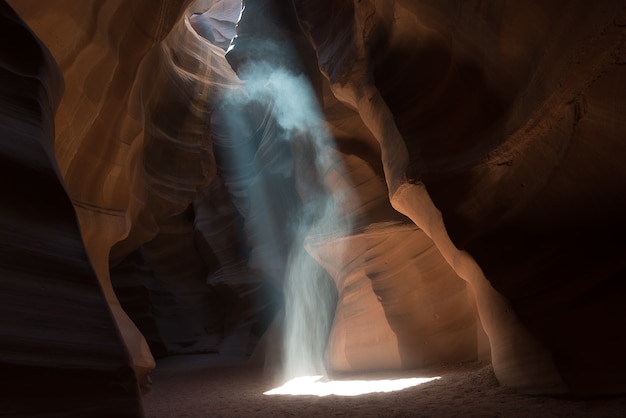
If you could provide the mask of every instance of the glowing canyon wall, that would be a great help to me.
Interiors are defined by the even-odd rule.
[[[147,391],[155,357],[196,352],[251,353],[274,318],[283,316],[283,286],[294,247],[306,250],[303,256],[321,268],[316,285],[333,290],[325,359],[331,370],[346,371],[415,367],[490,358],[500,383],[534,393],[613,394],[626,392],[625,223],[626,151],[626,11],[622,1],[575,2],[503,1],[473,3],[449,1],[247,0],[232,51],[226,52],[241,6],[235,1],[14,0],[1,2],[1,169],[4,175],[0,242],[1,326],[0,361],[16,382],[3,379],[3,391],[22,394],[0,408],[17,408],[31,395],[77,415],[104,404],[131,417],[140,413],[137,385]],[[335,203],[335,227],[320,228],[321,200]],[[310,119],[322,119],[325,136],[314,148],[309,141],[317,127]],[[43,383],[33,390],[27,382],[44,376]]]

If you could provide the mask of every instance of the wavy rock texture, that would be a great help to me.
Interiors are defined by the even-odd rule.
[[[233,75],[224,58],[224,51],[200,40],[181,16],[189,2],[150,4],[115,2],[87,2],[50,5],[50,10],[23,1],[14,6],[26,16],[42,38],[57,42],[48,42],[63,72],[68,87],[56,118],[57,133],[56,146],[57,158],[80,219],[81,230],[93,264],[142,380],[155,363],[143,337],[121,308],[109,280],[109,259],[114,264],[157,235],[160,223],[185,210],[194,199],[197,188],[209,182],[215,171],[207,121],[210,116],[210,98],[215,93],[209,86]],[[223,64],[211,64],[211,58],[218,61]],[[190,47],[178,48],[186,42]],[[154,84],[163,86],[155,90]]]
[[[3,200],[0,206],[0,306],[0,368],[2,372],[0,414],[10,416],[37,416],[61,414],[68,417],[138,416],[141,412],[137,383],[128,354],[121,339],[82,240],[75,211],[66,190],[54,157],[54,115],[63,90],[61,73],[50,53],[4,0],[0,5],[0,33],[2,56],[0,64],[0,169],[3,180],[0,184]]]
[[[109,254],[113,245],[128,235],[131,224],[139,224],[136,213],[140,212],[146,200],[146,186],[152,179],[144,168],[150,165],[149,159],[139,166],[136,161],[143,138],[144,122],[135,94],[134,102],[139,108],[134,115],[130,114],[131,97],[134,85],[141,85],[147,82],[137,77],[140,62],[167,34],[184,9],[183,4],[170,8],[164,1],[160,5],[116,2],[69,2],[43,5],[29,2],[14,2],[14,6],[47,44],[62,70],[67,87],[55,120],[57,132],[55,144],[58,163],[79,216],[82,235],[92,263],[143,383],[147,372],[154,367],[154,360],[143,337],[122,309],[110,283],[109,272]],[[154,226],[144,220],[145,228],[155,230]],[[117,22],[113,26],[103,22]]]
[[[552,7],[537,3],[493,3],[478,7],[466,4],[395,1],[393,9],[380,2],[345,2],[319,3],[296,1],[297,12],[318,53],[321,68],[328,77],[336,96],[356,109],[379,141],[392,204],[425,230],[457,273],[473,285],[482,322],[490,339],[494,369],[502,383],[532,390],[565,390],[586,394],[623,391],[624,381],[608,365],[621,364],[616,350],[623,349],[623,337],[615,338],[625,318],[616,298],[624,291],[621,233],[625,224],[616,213],[624,208],[624,198],[607,190],[605,185],[623,185],[625,171],[612,163],[605,150],[623,151],[616,141],[625,128],[617,115],[625,102],[618,87],[609,93],[605,86],[620,84],[624,69],[619,64],[623,47],[622,2],[603,2],[589,7],[571,2]],[[590,110],[588,96],[593,97],[597,108]],[[593,141],[583,133],[594,131]],[[572,320],[566,312],[572,313],[580,322]]]
[[[65,243],[81,247],[63,184],[78,215],[81,237],[102,290],[91,289],[96,300],[104,296],[144,387],[156,352],[250,350],[273,316],[293,249],[305,247],[335,281],[339,299],[327,354],[329,363],[338,371],[417,366],[490,357],[500,383],[531,392],[605,395],[626,392],[624,357],[626,342],[624,221],[626,174],[623,166],[626,96],[624,77],[626,16],[622,1],[575,2],[451,1],[247,0],[232,52],[226,53],[238,5],[224,1],[14,1],[10,3],[53,54],[67,85],[54,120],[55,140],[39,154],[11,145],[4,153],[20,173],[36,158],[64,210],[50,212],[64,222],[48,221],[25,209],[35,198],[23,196],[23,190],[52,191],[29,183],[7,189],[15,204],[11,225],[65,225],[72,238],[46,241],[55,262],[67,263]],[[57,90],[44,100],[36,89],[23,110],[37,108],[44,115],[30,125],[46,127],[33,136],[43,144],[52,139],[52,119]],[[36,68],[53,67],[3,46],[2,57],[13,65],[10,76],[32,79],[15,67],[17,61]],[[338,209],[330,232],[319,222],[327,196]],[[114,332],[92,338],[107,341],[117,362],[124,357]],[[5,258],[6,271],[23,271],[21,258]],[[28,131],[15,127],[18,112],[4,122],[18,136]],[[77,250],[82,274],[92,278],[82,250]],[[50,82],[37,81],[38,89],[60,85],[52,69]],[[47,277],[47,271],[36,271],[30,279]],[[339,247],[347,258],[336,260]]]
[[[307,250],[332,276],[339,293],[337,306],[326,355],[329,366],[334,372],[346,372],[423,367],[436,364],[472,361],[489,355],[482,329],[479,324],[473,298],[464,281],[460,279],[445,261],[429,237],[390,206],[384,181],[372,166],[355,154],[337,153],[334,163],[327,168],[325,182],[340,209],[336,215],[346,221],[339,223],[349,230],[318,233],[312,228],[305,244]]]
[[[472,295],[468,293],[466,285],[447,264],[430,239],[413,225],[399,224],[374,224],[361,233],[327,242],[314,240],[308,243],[309,252],[333,275],[339,290],[339,300],[328,348],[327,359],[332,370],[343,372],[370,370],[384,370],[423,367],[435,364],[454,363],[477,360],[479,356],[479,331]],[[337,247],[349,256],[336,258]]]

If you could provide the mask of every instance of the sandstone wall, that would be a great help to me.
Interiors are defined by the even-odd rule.
[[[33,150],[5,142],[6,178],[20,178],[19,183],[5,182],[10,202],[7,228],[64,225],[64,233],[46,232],[46,237],[72,235],[69,241],[46,241],[56,261],[66,263],[65,243],[71,241],[87,284],[97,277],[100,288],[90,288],[94,298],[107,298],[98,318],[106,323],[110,309],[143,386],[155,361],[144,336],[122,308],[109,274],[141,251],[152,273],[118,273],[119,288],[166,291],[172,297],[144,297],[140,310],[157,312],[149,340],[168,353],[219,350],[235,328],[245,336],[244,353],[249,351],[274,315],[292,248],[304,246],[335,281],[339,300],[327,358],[339,370],[417,366],[490,357],[500,383],[530,392],[602,395],[624,392],[625,272],[624,223],[626,172],[623,166],[626,96],[624,77],[626,16],[622,1],[577,2],[503,1],[473,3],[448,1],[248,0],[233,51],[226,54],[223,38],[216,46],[193,12],[203,13],[218,2],[164,1],[12,1],[8,2],[49,49],[61,72],[47,53],[37,52],[38,61],[6,44],[2,51],[7,77],[29,85],[4,121],[10,135],[37,139]],[[307,82],[329,135],[318,149],[307,142],[312,132],[282,123],[278,100],[257,89],[277,87],[275,73]],[[305,218],[306,234],[293,233],[294,221],[329,195],[337,205],[341,226],[330,236],[317,227],[315,210]],[[25,210],[48,195],[64,209],[50,212],[62,223]],[[21,272],[33,246],[24,244],[17,257],[5,257],[6,272]],[[52,186],[43,187],[16,173],[34,171]],[[20,22],[15,29],[39,51],[45,51]],[[125,365],[117,334],[110,332],[111,349]],[[19,116],[28,110],[38,115],[27,123]],[[29,273],[35,281],[49,273],[39,270]],[[41,74],[36,80],[15,63]],[[329,158],[319,167],[313,163],[321,154]],[[6,101],[15,95],[4,82]],[[335,259],[338,244],[347,258]],[[16,20],[3,2],[6,19]],[[15,231],[0,238],[13,243]]]
[[[2,370],[0,412],[11,416],[37,416],[59,414],[68,417],[135,417],[141,415],[138,385],[131,361],[82,240],[78,219],[54,155],[55,128],[54,117],[63,92],[63,78],[58,66],[49,51],[10,7],[2,0],[0,7],[0,163],[2,202],[0,206],[0,366]]]

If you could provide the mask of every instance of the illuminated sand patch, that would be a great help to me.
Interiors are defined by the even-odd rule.
[[[407,378],[397,379],[371,380],[348,380],[324,381],[322,376],[303,376],[291,380],[279,387],[263,393],[266,395],[312,395],[321,397],[330,395],[343,396],[355,396],[372,393],[389,392],[397,391],[412,387],[435,380],[440,379],[440,377]]]

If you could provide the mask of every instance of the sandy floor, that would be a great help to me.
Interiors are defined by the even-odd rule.
[[[212,355],[170,357],[159,361],[152,377],[153,384],[151,392],[143,398],[146,418],[198,417],[435,417],[626,417],[626,397],[586,401],[523,396],[499,386],[489,365],[481,364],[462,365],[412,373],[406,372],[396,376],[400,377],[441,376],[441,379],[397,392],[372,394],[353,397],[327,396],[267,396],[262,393],[273,388],[275,378],[258,367],[251,367],[237,358]],[[389,378],[390,374],[377,374],[375,378]]]

